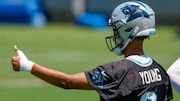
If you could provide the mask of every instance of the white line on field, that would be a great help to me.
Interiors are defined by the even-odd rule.
[[[42,87],[47,85],[45,83],[39,79],[9,79],[5,80],[0,80],[0,88],[27,88],[38,87]]]

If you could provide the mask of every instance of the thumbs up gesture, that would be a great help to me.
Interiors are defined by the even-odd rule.
[[[13,70],[16,71],[27,71],[31,72],[32,68],[34,64],[35,63],[31,61],[27,59],[27,58],[23,52],[17,48],[16,44],[14,47],[14,49],[17,53],[17,56],[12,56],[12,62]]]

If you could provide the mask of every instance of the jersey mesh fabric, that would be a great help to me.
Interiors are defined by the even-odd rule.
[[[99,93],[101,101],[167,101],[173,98],[171,86],[168,75],[167,75],[165,71],[158,63],[153,60],[153,61],[152,65],[151,65],[146,68],[140,66],[129,60],[125,59],[120,61],[107,63],[108,64],[101,65],[90,71],[85,72],[86,77],[91,86]],[[160,75],[162,79],[163,80],[157,81],[156,78],[157,74],[152,74],[150,75],[154,75],[150,83],[148,82],[143,83],[143,79],[140,75],[141,72],[146,71],[147,73],[154,70],[154,69],[158,69],[158,75]],[[154,95],[153,98],[146,96],[150,96],[148,94]],[[155,97],[155,100],[151,100],[154,99]]]

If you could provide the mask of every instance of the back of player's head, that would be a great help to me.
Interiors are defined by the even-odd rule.
[[[113,27],[113,29],[117,29],[117,34],[118,34],[116,38],[114,38],[115,40],[115,47],[109,50],[114,51],[116,47],[121,44],[121,51],[123,51],[126,47],[134,38],[139,37],[148,37],[155,34],[156,30],[155,29],[155,13],[151,7],[144,3],[139,1],[130,1],[119,4],[115,9],[114,9],[108,23],[108,25]],[[105,38],[108,39],[110,38]]]

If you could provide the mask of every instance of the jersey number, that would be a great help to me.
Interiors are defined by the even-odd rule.
[[[149,92],[145,92],[141,97],[140,101],[157,101],[157,94],[156,93],[152,91],[147,91]]]

